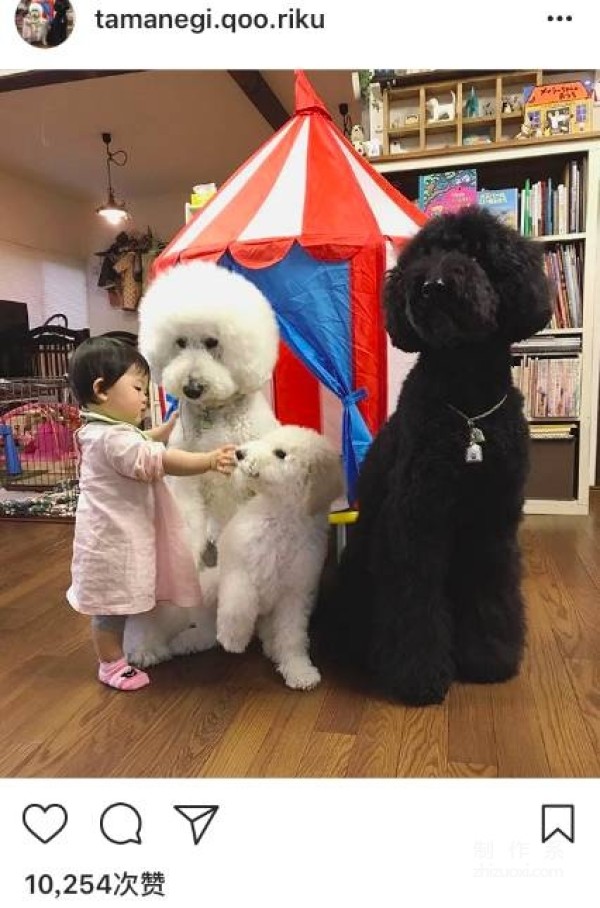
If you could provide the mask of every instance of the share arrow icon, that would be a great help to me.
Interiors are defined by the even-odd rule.
[[[200,841],[214,817],[219,808],[215,805],[211,806],[185,805],[174,805],[174,809],[189,821],[191,826],[194,843],[196,846]]]

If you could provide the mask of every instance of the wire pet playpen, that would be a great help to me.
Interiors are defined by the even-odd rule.
[[[70,329],[65,314],[56,313],[41,326],[16,336],[2,339],[22,350],[23,376],[0,378],[0,518],[45,518],[73,520],[78,494],[77,469],[77,452],[74,435],[80,424],[79,410],[68,383],[67,374],[70,356],[80,343],[90,336],[89,329]],[[114,331],[104,335],[135,345],[138,337],[130,332]]]
[[[89,330],[69,331],[64,315],[51,317],[65,320],[64,326],[46,324],[29,333],[31,377],[0,378],[0,518],[45,518],[73,520],[76,508],[78,493],[77,469],[78,453],[74,436],[81,423],[78,407],[70,388],[66,374],[71,353],[89,334]],[[157,388],[151,385],[147,428],[160,418]],[[130,332],[112,331],[104,335],[135,346],[138,338]]]
[[[77,497],[77,454],[73,435],[80,424],[79,412],[71,393],[66,377],[0,379],[0,485],[3,489],[0,505],[0,516],[10,517],[40,516],[70,518],[74,515]]]

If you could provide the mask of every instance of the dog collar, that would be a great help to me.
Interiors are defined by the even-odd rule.
[[[446,404],[451,410],[459,415],[466,421],[470,431],[469,442],[466,449],[465,456],[466,463],[473,463],[482,462],[483,458],[482,444],[486,440],[483,432],[476,424],[476,422],[490,415],[499,409],[507,400],[508,394],[505,394],[502,399],[491,408],[484,412],[470,417],[458,408],[449,403]]]

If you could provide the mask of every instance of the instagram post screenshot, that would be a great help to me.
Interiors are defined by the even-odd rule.
[[[192,0],[0,0],[0,843],[4,857],[0,902],[8,908],[43,905],[292,908],[369,905],[468,908],[593,903],[600,794],[600,61],[597,11],[573,1],[483,7],[461,0],[451,6],[345,5],[331,0],[224,0],[203,5]]]

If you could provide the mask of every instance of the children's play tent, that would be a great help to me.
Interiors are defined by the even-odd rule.
[[[154,264],[156,274],[175,264],[198,258],[213,260],[244,275],[261,289],[274,308],[285,343],[274,380],[274,406],[280,421],[320,427],[318,381],[335,394],[343,404],[342,447],[350,500],[354,499],[357,471],[374,434],[387,417],[386,339],[380,299],[387,255],[415,234],[426,218],[359,155],[336,126],[303,72],[296,73],[296,111],[293,117],[242,166],[168,246]]]

